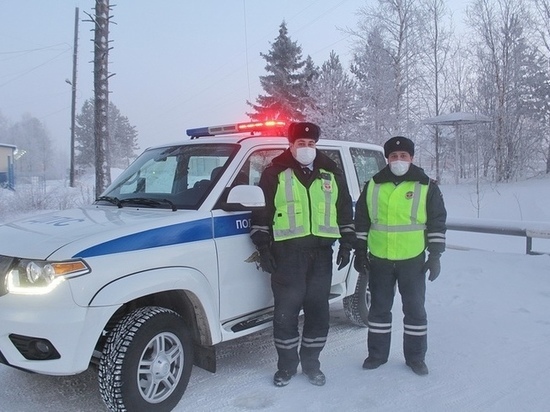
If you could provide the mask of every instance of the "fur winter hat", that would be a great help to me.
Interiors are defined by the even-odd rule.
[[[288,129],[288,139],[290,143],[294,143],[298,139],[311,139],[317,142],[321,133],[320,127],[313,123],[307,122],[295,122],[291,123]]]
[[[404,151],[409,153],[413,158],[414,154],[414,142],[406,137],[400,136],[395,136],[388,140],[384,145],[384,154],[387,159],[391,153],[397,151]]]

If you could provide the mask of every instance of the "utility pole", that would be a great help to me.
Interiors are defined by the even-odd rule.
[[[109,102],[108,79],[110,76],[108,70],[109,34],[109,22],[110,18],[109,13],[110,8],[109,4],[109,0],[96,0],[94,21],[95,25],[94,48],[94,108],[95,114],[94,119],[95,152],[96,196],[97,198],[110,183],[110,166],[107,153],[109,137],[108,126],[108,110]]]
[[[78,34],[79,20],[79,8],[75,7],[75,17],[74,40],[73,63],[72,80],[71,85],[72,89],[71,112],[71,126],[70,149],[70,187],[75,187],[75,127],[76,105],[76,91],[77,69]]]

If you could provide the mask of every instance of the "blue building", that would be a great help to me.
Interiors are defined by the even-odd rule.
[[[15,186],[14,165],[14,155],[17,149],[17,147],[13,145],[0,143],[0,187],[5,187],[14,190]]]

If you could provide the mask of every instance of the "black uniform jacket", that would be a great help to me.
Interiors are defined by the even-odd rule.
[[[411,163],[409,170],[402,176],[395,176],[391,171],[388,165],[372,177],[375,183],[381,183],[392,182],[395,184],[405,181],[417,181],[422,184],[429,185],[427,195],[427,207],[426,242],[427,248],[430,253],[442,253],[445,249],[446,217],[447,215],[442,194],[436,182],[430,179],[421,168]],[[355,219],[355,225],[357,236],[356,248],[362,250],[366,250],[367,235],[370,228],[371,222],[366,202],[366,193],[369,182],[367,182],[356,204]]]
[[[352,201],[344,175],[333,160],[318,150],[313,165],[313,171],[309,177],[304,174],[301,166],[294,158],[289,149],[273,159],[272,163],[262,173],[259,184],[265,194],[266,208],[252,213],[252,226],[251,237],[254,244],[259,248],[270,244],[273,240],[272,229],[275,211],[274,199],[278,184],[278,174],[289,168],[293,169],[303,185],[309,188],[313,180],[321,178],[319,169],[324,169],[333,173],[338,187],[338,197],[336,202],[337,214],[337,221],[341,234],[340,243],[352,246],[355,241],[355,233],[353,227],[353,216]],[[296,243],[296,247],[315,247],[333,244],[334,239],[319,237],[311,235],[285,241]]]

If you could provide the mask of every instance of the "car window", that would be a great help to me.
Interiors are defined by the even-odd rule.
[[[124,171],[102,195],[116,199],[124,205],[136,205],[152,207],[170,207],[174,204],[177,208],[196,209],[210,191],[237,149],[237,145],[223,144],[205,144],[203,145],[187,145],[153,149],[144,152],[129,168]]]
[[[283,149],[261,149],[253,152],[246,161],[239,171],[231,186],[236,186],[241,184],[258,185],[262,173],[267,166],[271,163],[273,159],[284,151]]]
[[[370,180],[372,176],[382,169],[386,164],[385,158],[381,152],[369,149],[356,147],[351,147],[350,152],[358,180],[359,188],[362,189],[366,183]]]
[[[342,160],[341,154],[339,150],[323,149],[319,149],[322,153],[326,155],[337,164],[338,168],[344,173],[343,161]]]
[[[254,151],[246,160],[234,178],[226,188],[218,200],[215,208],[220,208],[222,204],[226,202],[230,189],[239,185],[253,185],[258,186],[261,175],[264,170],[272,161],[272,159],[281,154],[285,149],[273,149],[263,149]]]

